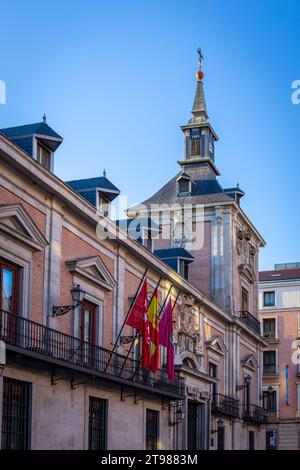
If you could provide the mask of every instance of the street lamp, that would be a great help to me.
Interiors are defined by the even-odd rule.
[[[53,306],[53,316],[60,316],[65,314],[71,310],[74,310],[79,304],[79,303],[83,301],[85,296],[85,291],[82,290],[79,284],[75,284],[73,288],[71,289],[71,293],[72,299],[74,303],[72,305],[58,306]]]
[[[225,423],[223,419],[221,418],[219,418],[216,423],[217,425],[217,429],[211,431],[211,434],[213,434],[219,431],[219,430],[224,428],[225,427]]]

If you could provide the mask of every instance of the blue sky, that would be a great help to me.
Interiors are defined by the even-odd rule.
[[[105,167],[109,178],[128,196],[130,205],[142,201],[158,189],[178,171],[177,161],[183,157],[183,136],[179,126],[187,122],[193,102],[197,64],[196,48],[201,46],[204,54],[204,86],[210,120],[220,138],[216,146],[216,163],[221,173],[220,181],[224,187],[239,184],[246,194],[242,202],[243,208],[266,240],[268,245],[261,252],[261,269],[272,268],[274,263],[300,261],[299,181],[300,107],[291,103],[291,83],[300,78],[300,1],[213,0],[105,1],[69,1],[65,0],[46,2],[29,0],[2,3],[0,37],[1,48],[0,79],[7,83],[7,105],[0,105],[0,127],[39,121],[45,111],[50,125],[64,137],[64,143],[56,154],[55,172],[64,180],[100,175]]]

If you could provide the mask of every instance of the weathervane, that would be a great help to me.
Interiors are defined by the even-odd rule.
[[[203,55],[202,54],[201,48],[199,48],[197,49],[198,55],[198,64],[200,70],[202,66]]]

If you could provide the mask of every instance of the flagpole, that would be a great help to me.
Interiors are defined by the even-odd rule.
[[[131,351],[133,347],[135,339],[136,339],[139,333],[140,332],[136,332],[135,336],[132,342],[128,351],[124,362],[122,366],[120,371],[119,376],[120,377],[123,371],[128,358]],[[160,277],[158,282],[154,290],[150,300],[148,304],[148,308],[151,303],[153,299],[155,292],[158,288],[161,281],[162,277]]]
[[[173,311],[177,303],[180,293],[180,292],[179,290],[173,305],[172,308],[172,314],[173,312]],[[149,375],[150,371],[150,367],[149,366],[147,373],[146,378],[145,376],[144,385]],[[172,287],[170,288],[167,296],[165,300],[164,305],[165,305],[167,299],[171,289],[174,286],[170,286]],[[159,313],[159,319],[160,317],[162,312],[162,308]]]
[[[158,317],[158,321],[159,319],[161,314],[165,306],[165,305],[170,293],[173,286],[173,284],[172,283],[169,289],[166,297],[161,308]],[[134,378],[136,374],[141,362],[141,357],[139,360],[133,376],[132,379]],[[149,366],[148,371],[148,373],[145,380],[146,380],[149,374],[150,368]],[[145,381],[144,382],[145,384]]]
[[[106,365],[104,372],[106,372],[110,362],[113,354],[118,344],[120,337],[125,325],[131,311],[139,292],[144,281],[147,273],[148,271],[148,267],[146,267],[143,276],[140,281],[138,288],[131,302],[127,313],[124,320],[121,328],[120,329],[112,349],[110,355],[110,356]]]

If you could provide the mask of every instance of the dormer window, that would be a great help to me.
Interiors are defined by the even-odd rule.
[[[42,165],[48,170],[52,169],[51,168],[51,151],[39,143],[37,145],[37,161]]]
[[[186,173],[184,172],[183,171],[177,180],[177,194],[178,196],[185,195],[189,195],[191,192],[192,186],[192,182],[191,177]]]
[[[181,193],[188,193],[190,192],[190,188],[191,182],[188,180],[183,180],[178,183],[179,188],[178,192]]]

